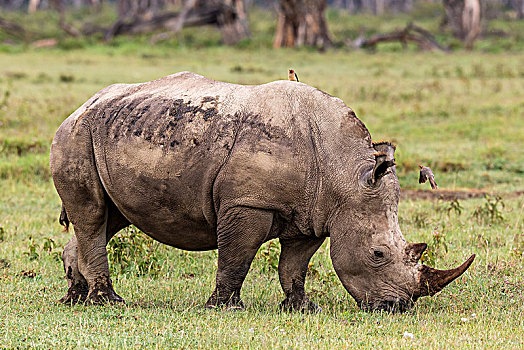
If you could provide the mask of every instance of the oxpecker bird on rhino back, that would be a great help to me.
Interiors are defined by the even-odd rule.
[[[394,168],[393,145],[387,143],[373,144],[367,128],[342,101],[306,84],[287,81],[278,81],[262,85],[244,86],[214,81],[193,73],[183,72],[145,83],[112,85],[98,92],[61,124],[52,143],[50,165],[55,186],[62,201],[61,223],[74,226],[74,235],[64,249],[63,262],[69,287],[63,303],[122,301],[113,288],[109,274],[106,245],[115,233],[132,223],[156,240],[181,249],[197,251],[218,249],[218,266],[215,289],[205,306],[243,307],[239,292],[256,252],[265,241],[278,238],[282,243],[278,271],[285,298],[281,305],[285,309],[316,311],[320,309],[305,295],[304,286],[309,260],[328,236],[331,240],[330,253],[334,268],[343,285],[361,307],[370,310],[402,311],[411,306],[417,298],[438,292],[467,269],[475,256],[453,270],[437,270],[420,264],[419,260],[426,247],[424,243],[412,244],[405,241],[398,224],[397,212],[400,188]]]

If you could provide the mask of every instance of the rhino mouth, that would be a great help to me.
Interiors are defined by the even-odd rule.
[[[370,303],[362,303],[361,306],[362,310],[370,312],[377,312],[398,313],[402,313],[408,310],[413,307],[415,301],[409,300],[405,301],[405,300],[396,299],[394,300],[387,300]]]

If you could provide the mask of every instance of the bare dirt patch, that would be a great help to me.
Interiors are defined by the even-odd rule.
[[[466,190],[401,190],[401,199],[417,199],[421,200],[438,199],[446,200],[461,199],[461,200],[466,199],[481,198],[487,195],[492,196],[500,196],[504,198],[511,198],[518,197],[524,195],[524,190],[507,193],[497,193],[474,189],[470,189]]]

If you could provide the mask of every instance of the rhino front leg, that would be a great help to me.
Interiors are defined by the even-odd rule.
[[[236,207],[229,210],[222,215],[219,215],[217,231],[218,247],[218,267],[216,279],[216,287],[206,304],[206,308],[215,308],[221,306],[226,306],[233,309],[244,307],[240,297],[240,292],[242,284],[248,272],[252,261],[258,250],[269,234],[273,220],[273,214],[271,211],[242,207]]]
[[[324,238],[319,238],[302,237],[293,239],[280,239],[281,247],[281,252],[278,269],[280,282],[286,297],[286,299],[281,303],[281,307],[285,310],[296,310],[314,312],[318,312],[322,309],[307,298],[304,287],[309,261],[313,255],[324,242]]]

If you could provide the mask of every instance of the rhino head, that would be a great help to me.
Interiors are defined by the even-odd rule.
[[[329,227],[331,240],[330,254],[335,271],[345,288],[357,302],[360,307],[366,310],[385,310],[393,312],[401,312],[410,308],[419,297],[437,293],[467,270],[475,258],[475,254],[460,266],[450,270],[439,270],[420,264],[419,260],[427,247],[426,243],[406,243],[399,226],[397,213],[400,189],[395,170],[394,153],[395,147],[389,143],[372,144],[376,150],[374,164],[360,170],[358,177],[360,191],[349,197],[333,216]]]

